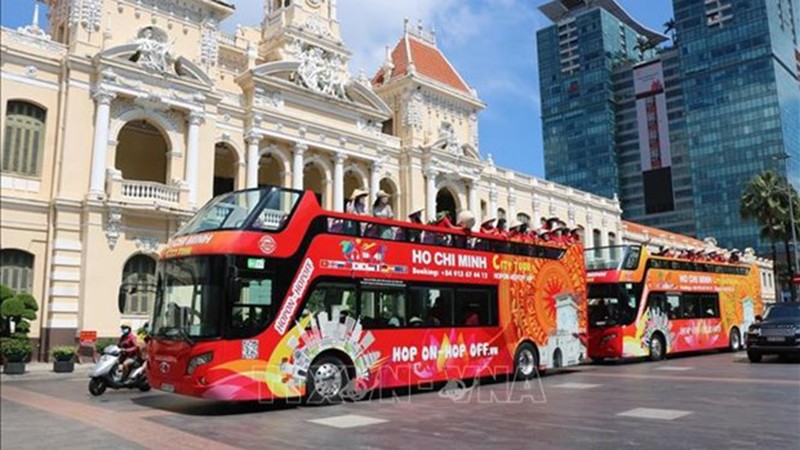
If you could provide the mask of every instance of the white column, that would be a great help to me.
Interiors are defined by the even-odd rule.
[[[489,219],[493,218],[497,219],[497,215],[498,205],[497,206],[498,198],[497,185],[493,182],[490,183],[489,204]]]
[[[333,204],[333,210],[341,213],[344,209],[344,162],[346,157],[343,153],[337,152],[334,157]]]
[[[258,187],[258,181],[260,160],[259,145],[263,136],[256,132],[252,131],[247,134],[245,138],[247,145],[247,163],[246,184],[246,188],[250,189]]]
[[[104,197],[106,189],[105,184],[107,165],[108,140],[110,113],[110,106],[111,102],[117,95],[105,89],[101,88],[94,93],[93,97],[97,105],[95,121],[90,188],[90,195],[94,197]]]
[[[514,187],[508,187],[508,204],[509,208],[507,221],[510,223],[515,222],[517,214],[516,207],[516,193]]]
[[[295,144],[293,153],[292,184],[293,189],[299,190],[303,190],[304,183],[303,179],[304,175],[304,154],[308,147],[306,144]]]
[[[429,168],[426,173],[426,212],[427,220],[430,221],[435,220],[436,216],[436,198],[437,194],[436,187],[436,181],[437,171]]]
[[[382,169],[382,166],[380,162],[377,161],[372,164],[370,176],[369,199],[369,205],[372,206],[377,199],[377,193],[380,189],[380,173]]]
[[[187,158],[186,159],[186,181],[189,188],[188,199],[190,208],[197,205],[198,177],[199,149],[200,127],[204,120],[203,112],[191,111],[188,116]]]
[[[330,0],[330,18],[333,20],[338,20],[337,15],[338,17],[337,6],[337,0]]]
[[[467,186],[469,191],[468,194],[468,205],[469,209],[473,214],[477,222],[481,222],[483,218],[480,215],[481,212],[478,200],[477,180],[467,180]]]

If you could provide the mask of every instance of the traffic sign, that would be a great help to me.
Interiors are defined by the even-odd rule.
[[[800,273],[794,275],[792,280],[793,284],[798,285],[800,285]]]

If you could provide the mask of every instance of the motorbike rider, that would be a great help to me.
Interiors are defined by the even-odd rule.
[[[122,367],[122,382],[126,381],[130,373],[132,368],[140,354],[140,348],[138,344],[136,336],[131,330],[131,326],[128,324],[123,324],[121,327],[121,335],[117,344],[121,351],[120,360]]]

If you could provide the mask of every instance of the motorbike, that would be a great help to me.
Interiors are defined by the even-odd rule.
[[[131,369],[131,372],[126,380],[122,380],[122,366],[120,362],[121,349],[115,345],[110,345],[103,350],[103,354],[90,373],[89,392],[94,396],[100,396],[109,388],[117,390],[120,389],[138,389],[144,392],[151,390],[147,377],[147,366],[146,361],[138,359]]]

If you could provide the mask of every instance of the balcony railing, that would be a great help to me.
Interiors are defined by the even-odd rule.
[[[180,200],[180,188],[166,185],[160,183],[145,181],[122,180],[122,188],[121,197],[126,200],[141,201],[147,202],[151,201],[156,202],[178,204]]]

